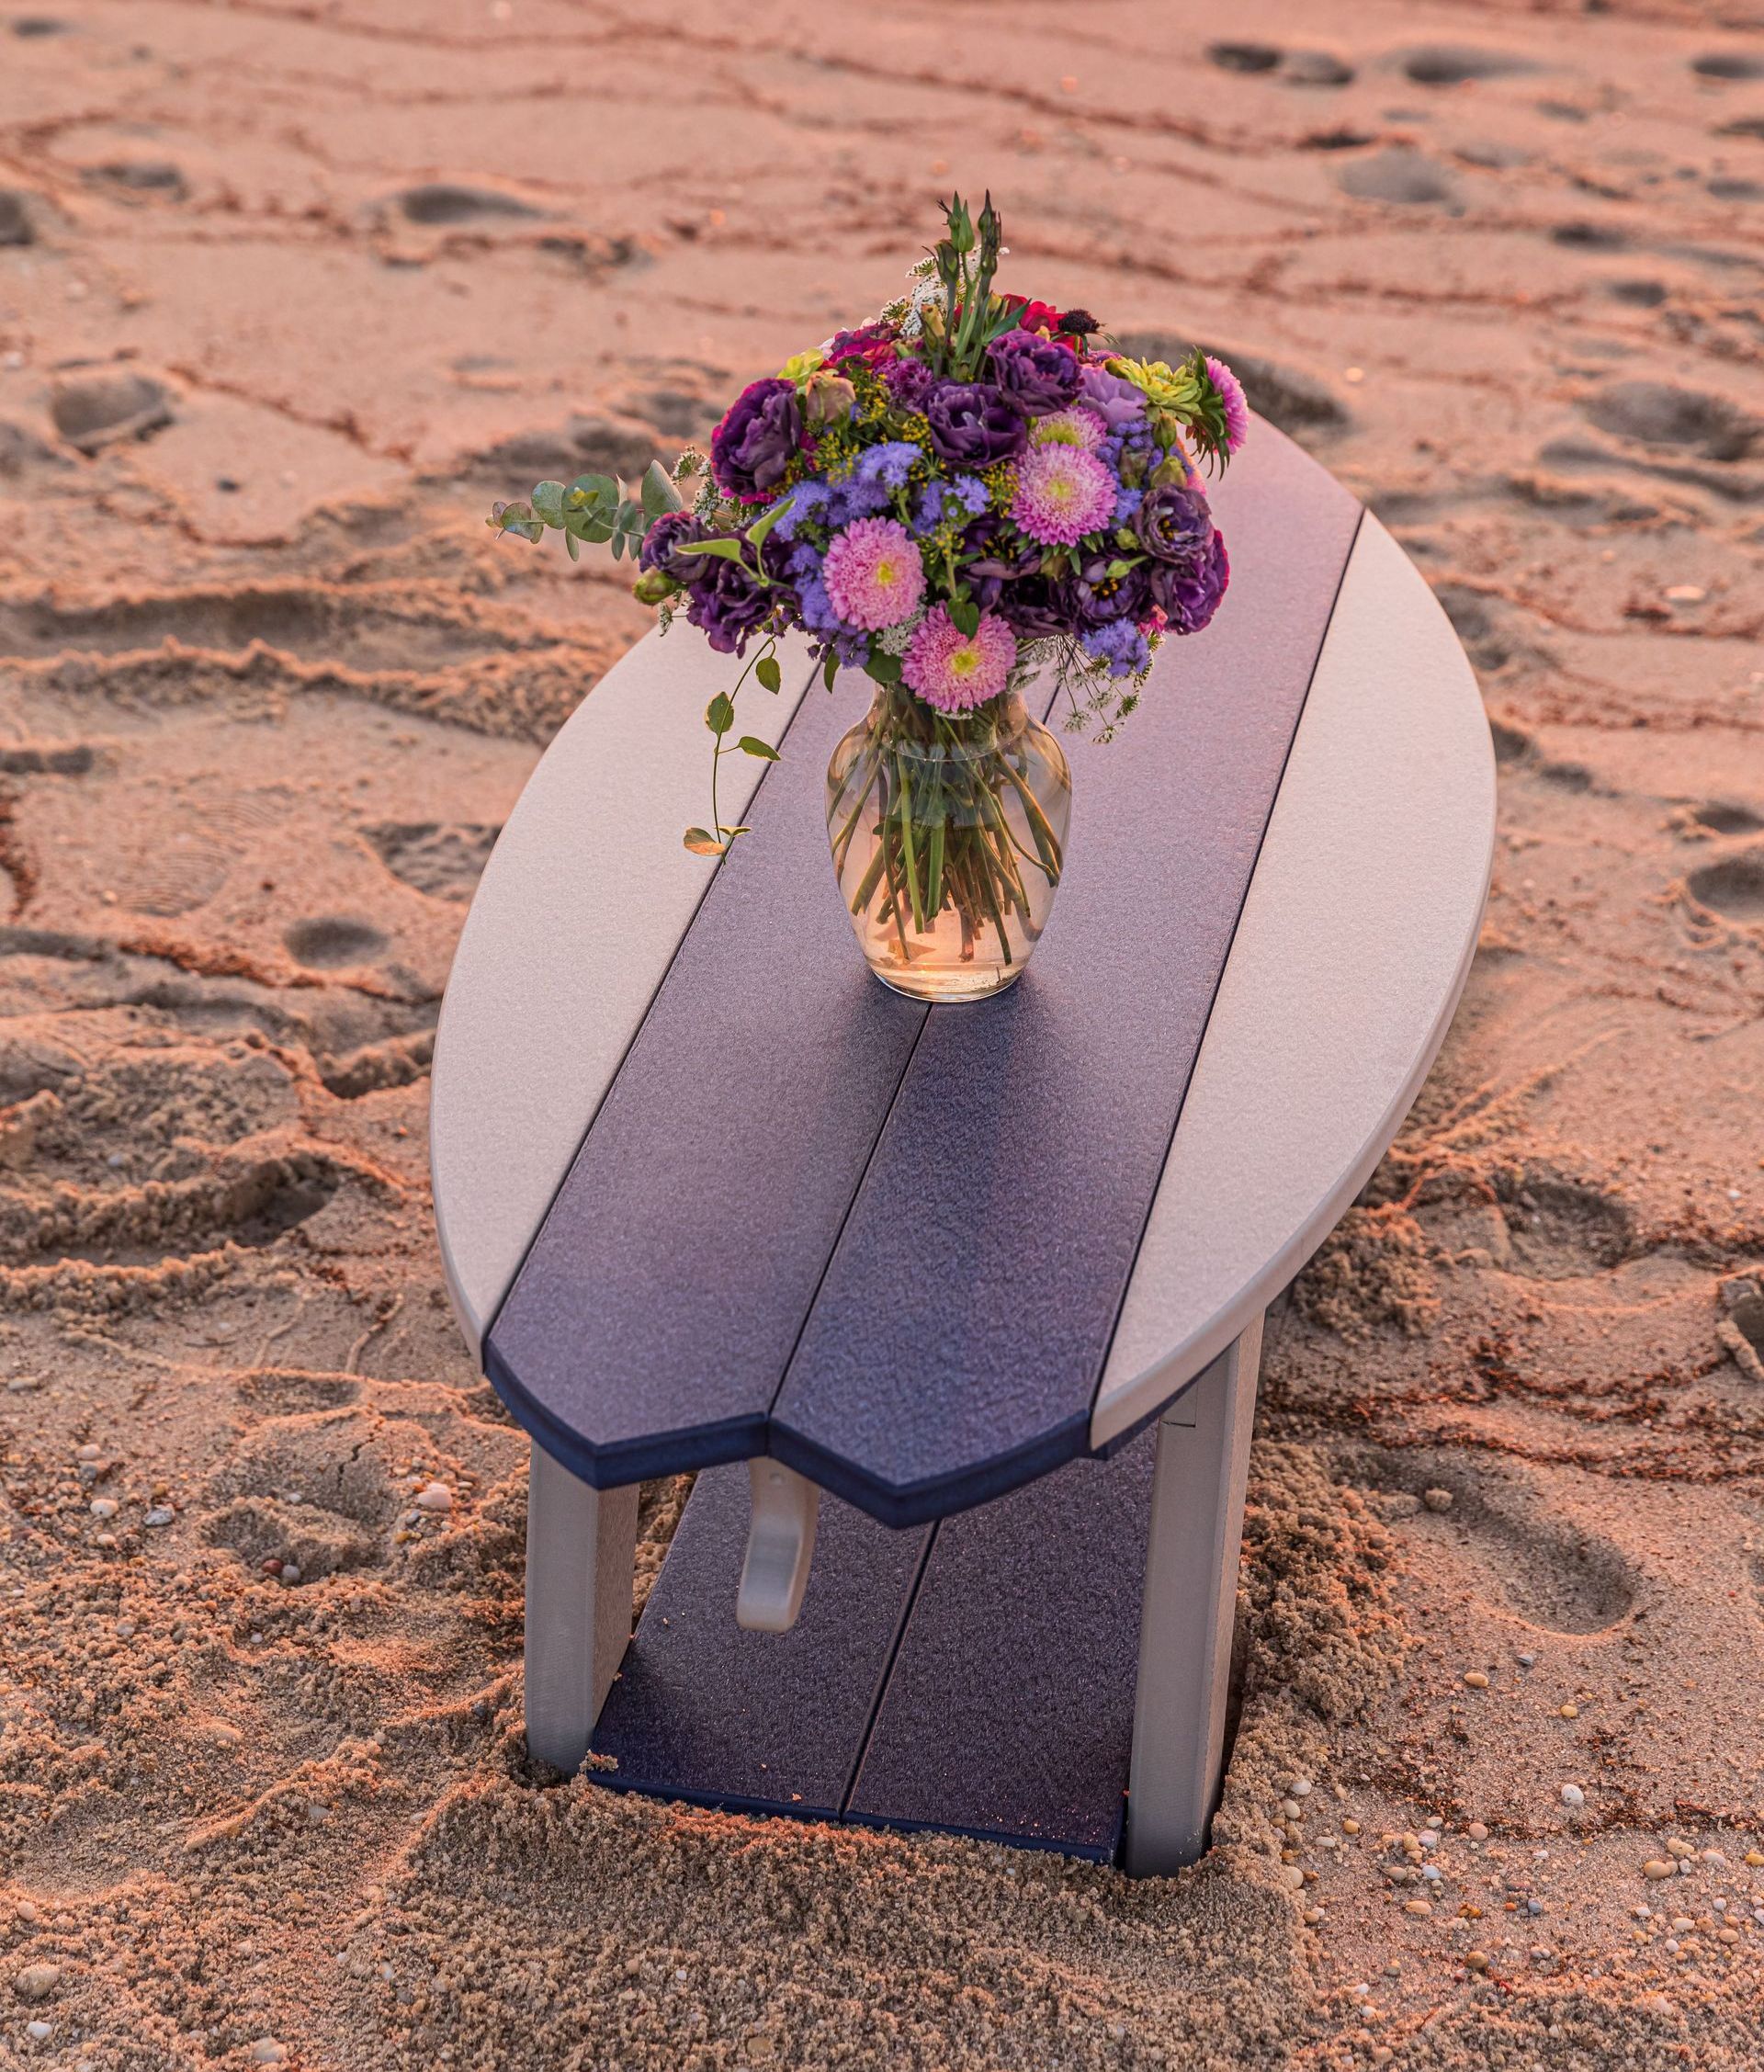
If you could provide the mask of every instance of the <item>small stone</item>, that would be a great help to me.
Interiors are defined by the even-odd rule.
[[[31,2003],[40,2002],[54,1992],[62,1977],[61,1968],[54,1964],[41,1963],[27,1966],[17,1975],[14,1981],[14,1989],[18,1998]]]
[[[1305,1909],[1302,1917],[1306,1925],[1317,1926],[1325,1919],[1322,1910],[1315,1907],[1309,1907]]]
[[[284,1564],[279,1557],[266,1557],[260,1564],[261,1573],[272,1578],[277,1577],[281,1574]]]
[[[1747,1851],[1744,1859],[1745,1863],[1747,1866],[1757,1868],[1764,1865],[1764,1853],[1756,1849],[1752,1849]]]
[[[15,1911],[18,1919],[30,1923],[37,1921],[40,1917],[40,1909],[35,1902],[28,1899],[22,1899],[16,1904]]]
[[[1656,1858],[1646,1861],[1642,1867],[1644,1875],[1652,1881],[1668,1878],[1675,1874],[1674,1863]]]
[[[249,2055],[254,2064],[268,2066],[281,2065],[287,2061],[288,2054],[285,2046],[277,2041],[268,2038],[261,2038],[251,2044]]]
[[[446,1513],[451,1511],[454,1500],[451,1490],[441,1482],[432,1482],[417,1492],[413,1501],[419,1509],[434,1513]]]
[[[46,2041],[51,2037],[53,2032],[51,2022],[40,2019],[35,2019],[26,2024],[26,2034],[34,2041],[40,2042]]]
[[[1309,1795],[1313,1788],[1311,1781],[1303,1777],[1295,1777],[1291,1783],[1290,1791],[1293,1797],[1301,1799]]]
[[[124,1619],[118,1623],[115,1629],[118,1637],[126,1640],[133,1637],[138,1629],[134,1621]]]
[[[1489,1831],[1486,1824],[1478,1820],[1474,1820],[1467,1825],[1466,1832],[1470,1839],[1478,1841],[1487,1840]]]
[[[1481,1950],[1473,1950],[1467,1953],[1464,1961],[1469,1969],[1478,1972],[1485,1971],[1488,1968],[1489,1957]]]
[[[1403,1903],[1403,1910],[1408,1914],[1418,1916],[1431,1916],[1433,1909],[1431,1904],[1428,1900],[1420,1898],[1412,1898]]]
[[[1571,1809],[1578,1809],[1584,1806],[1585,1801],[1584,1791],[1577,1785],[1571,1783],[1565,1783],[1561,1788],[1560,1795],[1563,1805]]]
[[[156,1529],[171,1525],[175,1521],[175,1512],[165,1506],[155,1506],[147,1512],[142,1521],[144,1527]]]
[[[1578,1716],[1578,1707],[1572,1701],[1565,1704],[1559,1708],[1559,1715],[1564,1718],[1573,1719]]]
[[[1301,1890],[1305,1883],[1304,1873],[1297,1865],[1284,1867],[1281,1874],[1282,1880],[1288,1890],[1295,1892]]]
[[[1672,1838],[1668,1840],[1666,1847],[1668,1853],[1675,1858],[1689,1859],[1695,1855],[1695,1851],[1692,1845],[1679,1838]]]
[[[120,1507],[115,1499],[101,1497],[93,1500],[89,1507],[92,1516],[103,1520],[108,1520],[117,1516]]]
[[[1464,1673],[1463,1681],[1467,1687],[1479,1690],[1487,1689],[1490,1678],[1484,1672],[1479,1670],[1471,1670]]]
[[[1283,1818],[1289,1821],[1295,1821],[1300,1818],[1302,1810],[1295,1800],[1289,1798],[1281,1801],[1280,1810]]]
[[[1443,1512],[1451,1509],[1454,1500],[1452,1491],[1442,1488],[1430,1488],[1422,1493],[1422,1502],[1430,1512]]]
[[[1517,1658],[1520,1666],[1529,1669],[1534,1665],[1536,1659],[1534,1652],[1526,1651],[1519,1654]]]
[[[34,1392],[43,1387],[40,1378],[34,1376],[12,1376],[7,1379],[6,1386],[8,1393]]]
[[[291,1562],[283,1562],[279,1579],[284,1585],[290,1588],[300,1583],[301,1572],[298,1565]]]
[[[75,1456],[77,1460],[83,1463],[97,1462],[102,1456],[102,1449],[97,1444],[88,1443],[81,1444],[76,1450]]]
[[[1342,1820],[1341,1825],[1343,1832],[1349,1835],[1357,1835],[1362,1831],[1361,1823],[1350,1817]]]
[[[1417,1843],[1421,1849],[1430,1850],[1437,1846],[1439,1839],[1438,1831],[1430,1828],[1420,1831],[1416,1838]]]

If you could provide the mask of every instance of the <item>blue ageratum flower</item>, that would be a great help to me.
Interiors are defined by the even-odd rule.
[[[1107,662],[1110,675],[1116,678],[1136,674],[1150,665],[1150,651],[1146,638],[1130,620],[1119,619],[1093,628],[1081,635],[1081,646],[1093,660]]]
[[[782,514],[775,523],[773,537],[787,541],[795,539],[801,526],[825,512],[831,493],[826,482],[811,478],[799,483],[785,498]]]

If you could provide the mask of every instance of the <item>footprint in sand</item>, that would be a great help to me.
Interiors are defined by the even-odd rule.
[[[259,1425],[209,1477],[200,1530],[207,1544],[232,1547],[253,1568],[270,1559],[296,1563],[302,1581],[382,1562],[402,1496],[394,1479],[394,1447],[405,1433],[367,1410],[348,1403],[272,1419]]]
[[[1700,55],[1690,61],[1690,69],[1701,77],[1725,82],[1742,82],[1764,78],[1764,55],[1748,51],[1721,51]]]
[[[1445,1509],[1387,1500],[1383,1507],[1403,1538],[1431,1546],[1463,1572],[1462,1586],[1467,1595],[1506,1609],[1534,1628],[1582,1636],[1605,1631],[1625,1617],[1634,1604],[1638,1585],[1634,1571],[1615,1546],[1541,1512],[1538,1491],[1492,1477],[1476,1478],[1450,1455],[1376,1455],[1375,1479],[1410,1502],[1435,1489],[1451,1499]]]
[[[1459,46],[1423,46],[1403,53],[1399,68],[1409,81],[1424,85],[1440,86],[1534,74],[1540,68],[1531,60],[1508,52]]]
[[[1510,1240],[1510,1269],[1534,1278],[1555,1280],[1580,1278],[1619,1265],[1630,1252],[1634,1236],[1631,1214],[1623,1203],[1585,1183],[1533,1172],[1520,1183],[1502,1188],[1501,1208]]]
[[[1351,197],[1406,207],[1442,207],[1455,211],[1461,207],[1455,187],[1446,175],[1422,154],[1405,147],[1393,147],[1342,165],[1337,175],[1338,185]]]
[[[389,945],[387,936],[365,920],[335,915],[307,918],[292,923],[284,933],[283,943],[296,961],[308,968],[327,969],[353,968],[371,961]]]
[[[1745,459],[1758,440],[1758,425],[1723,398],[1662,382],[1625,381],[1605,387],[1581,403],[1582,413],[1600,430],[1644,445],[1690,449],[1717,462]]]
[[[1701,906],[1724,918],[1749,924],[1764,920],[1764,845],[1743,849],[1718,858],[1690,873],[1685,882],[1689,895]]]
[[[501,830],[495,825],[425,823],[385,823],[362,830],[388,869],[397,877],[426,896],[455,901],[469,900]]]
[[[1330,87],[1345,85],[1354,78],[1353,69],[1329,52],[1317,51],[1285,51],[1276,46],[1259,42],[1220,41],[1208,46],[1205,53],[1209,62],[1220,69],[1250,75],[1277,74],[1282,81],[1293,85]]]
[[[450,183],[429,183],[403,190],[395,198],[401,212],[410,222],[428,227],[452,227],[484,218],[537,218],[541,211],[516,197],[500,190]]]
[[[0,247],[30,246],[36,240],[37,232],[27,198],[15,190],[0,189]]]
[[[162,196],[174,199],[185,199],[188,187],[180,167],[167,161],[117,161],[88,169],[84,175],[87,184],[133,196]]]
[[[114,443],[144,437],[172,424],[174,415],[170,395],[161,383],[143,374],[124,371],[83,375],[58,384],[51,397],[51,414],[56,429],[66,442],[90,457]]]

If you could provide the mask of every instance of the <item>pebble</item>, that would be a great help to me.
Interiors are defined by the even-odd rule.
[[[1534,1665],[1536,1659],[1535,1653],[1527,1651],[1518,1655],[1517,1659],[1521,1667],[1529,1669]]]
[[[1304,1872],[1299,1866],[1294,1865],[1284,1868],[1281,1874],[1283,1881],[1287,1889],[1295,1892],[1301,1890],[1305,1882]]]
[[[40,2002],[54,1992],[62,1976],[58,1965],[45,1963],[28,1965],[14,1977],[14,1989],[17,1996],[28,2002]]]
[[[1489,1831],[1486,1824],[1477,1819],[1469,1823],[1466,1831],[1470,1839],[1478,1841],[1487,1840]]]
[[[1666,1845],[1668,1852],[1672,1856],[1682,1860],[1691,1858],[1696,1854],[1692,1845],[1679,1838],[1675,1837],[1668,1840]]]
[[[1475,1689],[1487,1689],[1490,1678],[1484,1672],[1479,1670],[1471,1670],[1464,1673],[1463,1681],[1466,1686]]]
[[[259,2065],[274,2066],[286,2063],[288,2054],[286,2047],[279,2042],[270,2038],[260,2038],[252,2044],[249,2055],[253,2062]]]
[[[1574,1703],[1570,1702],[1563,1704],[1559,1709],[1559,1714],[1561,1717],[1568,1719],[1578,1717],[1578,1708]]]
[[[454,1500],[451,1490],[442,1482],[431,1482],[416,1493],[413,1501],[420,1510],[436,1513],[446,1513],[451,1511]]]
[[[94,1442],[81,1444],[76,1450],[75,1457],[79,1461],[85,1463],[96,1462],[102,1457],[102,1448]]]
[[[1571,1809],[1578,1809],[1584,1806],[1585,1797],[1583,1790],[1577,1785],[1571,1783],[1565,1783],[1561,1788],[1560,1795],[1563,1804]]]
[[[1423,1492],[1422,1502],[1430,1512],[1443,1512],[1451,1509],[1453,1502],[1453,1496],[1450,1490],[1441,1488],[1430,1488]]]
[[[1349,1835],[1357,1835],[1362,1831],[1361,1825],[1357,1820],[1348,1817],[1342,1820],[1341,1825],[1343,1832]]]
[[[146,1528],[160,1528],[171,1525],[175,1520],[175,1514],[172,1510],[164,1506],[155,1506],[147,1512],[142,1522]]]
[[[133,1637],[138,1629],[136,1624],[132,1620],[125,1619],[118,1622],[115,1631],[119,1638],[126,1640]]]
[[[1281,1802],[1280,1810],[1283,1817],[1291,1822],[1300,1818],[1302,1810],[1296,1801],[1288,1797]]]
[[[284,1565],[280,1557],[266,1557],[260,1564],[262,1573],[272,1578],[280,1577]]]
[[[42,1387],[41,1377],[15,1376],[8,1378],[6,1386],[8,1393],[34,1392]]]
[[[1471,1950],[1464,1959],[1466,1966],[1472,1970],[1480,1972],[1487,1969],[1490,1961],[1486,1953],[1479,1950]]]
[[[1673,1863],[1657,1858],[1646,1861],[1642,1867],[1644,1875],[1653,1881],[1673,1876],[1675,1869]]]
[[[53,2032],[51,2023],[38,2018],[27,2023],[25,2032],[32,2040],[40,2042],[47,2041]]]
[[[1418,1916],[1431,1916],[1433,1909],[1431,1904],[1428,1900],[1420,1898],[1413,1898],[1403,1903],[1403,1910],[1408,1914]]]
[[[1296,1777],[1291,1782],[1290,1791],[1293,1797],[1301,1799],[1310,1795],[1313,1788],[1311,1781],[1304,1777]]]
[[[115,1499],[101,1497],[93,1500],[89,1507],[92,1515],[99,1519],[107,1520],[116,1517],[120,1507]]]
[[[1756,1849],[1752,1849],[1747,1852],[1744,1861],[1747,1866],[1756,1867],[1764,1866],[1764,1853]]]
[[[298,1565],[291,1562],[283,1562],[279,1579],[286,1587],[292,1587],[300,1581],[301,1572]]]

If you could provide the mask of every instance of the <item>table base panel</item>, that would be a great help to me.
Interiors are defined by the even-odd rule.
[[[1126,1446],[1110,1461],[1080,1460],[1001,1500],[927,1527],[895,1533],[834,1499],[824,1499],[812,1576],[797,1625],[786,1635],[741,1632],[733,1617],[749,1516],[746,1472],[731,1466],[702,1473],[593,1738],[594,1752],[618,1764],[589,1771],[594,1783],[731,1810],[955,1832],[1112,1863],[1120,1846],[1129,1761],[1154,1451],[1149,1441]]]

